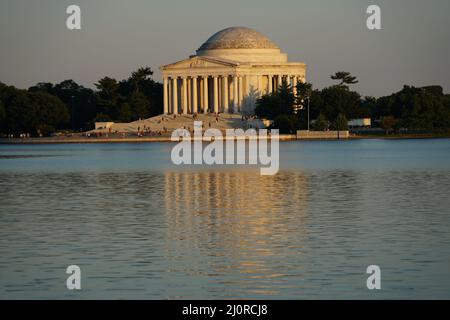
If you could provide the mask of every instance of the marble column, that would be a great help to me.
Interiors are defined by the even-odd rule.
[[[172,77],[167,77],[168,85],[168,114],[170,114],[172,113],[173,105],[172,87],[173,85],[171,78]]]
[[[264,89],[262,84],[263,82],[263,77],[262,75],[258,75],[257,77],[258,89],[258,93],[259,91],[260,95],[263,95],[264,94],[264,90],[262,89]]]
[[[208,103],[209,105],[208,98],[208,76],[204,76],[206,77],[203,77],[203,96],[204,98],[203,103],[204,113],[207,114],[208,112]]]
[[[218,76],[214,76],[213,79],[213,84],[214,94],[213,92],[214,98],[214,112],[217,113],[219,112],[219,108],[218,91]]]
[[[198,81],[197,77],[193,77],[192,80],[192,95],[193,99],[192,104],[192,113],[198,113],[198,106],[197,89],[197,81]]]
[[[277,92],[279,88],[282,84],[282,75],[278,75],[277,78],[278,82],[277,87]]]
[[[222,112],[223,110],[223,103],[222,86],[222,77],[220,76],[218,76],[218,108],[219,112]]]
[[[233,78],[233,113],[237,114],[238,112],[238,104],[237,106],[238,98],[238,78],[239,77],[235,76]]]
[[[239,98],[238,101],[238,105],[241,109],[242,108],[243,98],[243,82],[244,78],[242,77],[238,77],[238,94]]]
[[[168,114],[168,105],[169,101],[168,90],[168,78],[166,77],[163,78],[164,94],[164,99],[163,97],[164,103],[164,114]]]
[[[272,75],[268,75],[268,94],[271,94],[273,90]]]
[[[172,92],[173,96],[173,112],[174,114],[178,114],[178,79],[179,78],[175,77],[173,79],[173,88]]]
[[[223,89],[222,87],[223,93],[223,105],[226,113],[230,113],[229,103],[228,90],[228,76],[224,76],[223,79]]]
[[[182,79],[182,112],[183,114],[187,114],[188,108],[187,104],[188,100],[187,93],[187,79],[188,78],[184,77]]]
[[[200,113],[203,107],[204,100],[203,93],[203,78],[204,77],[200,76],[198,78],[198,94],[199,92],[198,99],[198,112]]]
[[[192,79],[188,77],[187,80],[187,112],[188,114],[192,112]]]

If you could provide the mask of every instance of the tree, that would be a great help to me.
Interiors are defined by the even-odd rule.
[[[295,101],[296,109],[303,108],[307,107],[305,106],[307,99],[311,99],[312,89],[312,85],[311,83],[303,82],[298,82],[296,86],[296,92]]]
[[[276,117],[272,126],[273,128],[278,129],[281,134],[289,134],[293,132],[294,129],[295,131],[291,117],[285,114],[281,114]]]
[[[356,77],[352,76],[349,72],[342,71],[338,71],[340,72],[337,72],[333,75],[331,75],[331,79],[340,81],[341,82],[337,85],[340,86],[344,86],[352,84],[355,84],[359,82]]]
[[[153,72],[150,67],[142,67],[135,71],[133,71],[128,79],[120,81],[119,86],[119,92],[122,98],[122,101],[130,104],[132,109],[133,118],[139,118],[140,116],[136,114],[132,105],[131,99],[138,96],[143,97],[147,100],[144,114],[148,117],[157,115],[163,113],[163,87],[161,83],[155,82],[152,78]],[[140,112],[141,116],[144,113]],[[144,109],[138,108],[142,111]]]
[[[260,118],[273,120],[274,119],[279,115],[280,115],[280,110],[278,110],[278,100],[275,94],[270,94],[268,95],[263,95],[261,98],[257,99],[255,111],[255,114]]]
[[[256,104],[257,106],[257,101],[259,98],[259,94],[257,90],[252,87],[250,87],[250,89],[247,95],[243,97],[242,104],[240,110],[240,111],[242,115],[251,116],[255,115],[257,112],[255,106]],[[261,105],[261,110],[258,111],[261,113],[260,119],[261,118],[273,119],[273,116],[266,116],[273,110],[268,108],[268,102],[263,102]],[[263,98],[272,97],[270,96],[272,95],[266,95],[262,97],[260,98]]]
[[[95,94],[96,100],[96,112],[102,114],[106,114],[110,116],[110,118],[116,118],[118,112],[118,108],[120,96],[118,91],[119,87],[117,80],[109,77],[104,77],[98,81],[95,85],[98,90]]]
[[[334,126],[337,131],[341,131],[348,130],[348,120],[341,112],[337,117],[335,121],[335,122]]]
[[[96,114],[96,110],[95,99],[93,90],[89,89],[77,84],[74,80],[68,79],[70,80],[65,80],[60,83],[54,85],[51,83],[39,83],[33,86],[28,89],[29,92],[45,92],[57,96],[66,106],[70,110],[74,109],[74,119],[71,119],[75,126],[75,128],[84,130],[88,128],[88,124]]]
[[[143,93],[139,92],[134,92],[130,98],[130,104],[133,116],[139,118],[147,118],[149,115],[149,103],[146,97]]]
[[[24,90],[19,90],[15,89],[11,93],[7,100],[5,127],[2,131],[14,133],[20,133],[41,134],[46,135],[58,129],[64,128],[67,124],[69,120],[69,113],[64,103],[57,97],[45,92],[28,92]]]
[[[312,90],[310,95],[309,112],[309,117],[310,121],[317,118],[321,114],[324,105],[323,100],[321,95],[321,91],[317,90]],[[299,110],[298,109],[297,117],[299,124],[299,128],[304,130],[308,129],[308,109],[306,106]]]
[[[34,115],[34,119],[32,119],[32,123],[33,131],[39,134],[47,135],[57,129],[61,129],[65,128],[69,121],[70,117],[69,112],[65,104],[57,97],[45,92],[38,92],[29,94],[31,101],[32,112]]]
[[[296,86],[297,92],[297,97],[301,99],[301,100],[305,100],[307,98],[311,96],[312,90],[312,84],[307,82],[301,82],[299,81]]]
[[[356,119],[361,113],[361,96],[356,92],[348,90],[348,88],[340,86],[332,86],[323,89],[322,91],[318,93],[320,97],[312,97],[311,104],[316,111],[316,113],[322,113],[327,119],[336,119],[339,114],[341,113],[349,119]]]
[[[133,72],[132,72],[131,76],[128,80],[132,87],[134,92],[138,92],[142,91],[147,81],[152,81],[150,77],[154,74],[150,67],[142,67],[137,70]]]
[[[22,113],[26,111],[24,107],[29,101],[25,101],[26,98],[23,90],[18,90],[12,86],[8,86],[0,82],[0,100],[4,107],[5,112],[4,121],[0,131],[3,133],[15,133],[19,131],[18,127],[21,127],[23,119],[21,116]],[[18,103],[19,99],[24,101],[22,103]]]
[[[133,115],[132,110],[129,104],[130,103],[125,102],[121,104],[119,109],[118,120],[121,122],[129,122],[133,120]]]
[[[326,118],[323,114],[320,114],[316,120],[313,125],[313,129],[316,131],[324,131],[328,129],[329,125],[328,121]]]
[[[100,113],[98,114],[94,117],[92,121],[95,123],[96,122],[108,122],[112,121],[111,117],[109,115]]]
[[[118,84],[116,79],[110,78],[108,77],[104,77],[94,84],[98,90],[98,96],[106,100],[111,100],[117,97]]]
[[[276,91],[268,95],[264,95],[257,100],[256,104],[255,113],[258,117],[273,120],[280,115],[293,115],[295,108],[295,97],[292,90],[292,87],[285,82],[287,81],[283,81]]]
[[[0,133],[5,132],[4,130],[5,126],[6,116],[6,111],[3,103],[0,99]]]
[[[361,102],[361,106],[356,118],[372,118],[376,111],[377,105],[377,98],[368,96],[366,96]]]
[[[278,108],[281,114],[293,115],[295,108],[295,97],[293,93],[292,87],[284,80],[283,80],[281,85],[280,85],[275,93],[275,97],[277,98],[278,102]]]
[[[431,86],[419,88],[409,86],[405,86],[402,90],[389,96],[378,98],[376,110],[374,115],[379,118],[390,116],[398,120],[397,126],[413,130],[440,131],[450,129],[450,107],[448,95],[444,95],[441,86]]]

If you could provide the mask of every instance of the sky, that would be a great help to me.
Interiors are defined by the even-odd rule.
[[[289,60],[305,62],[308,67],[306,79],[319,89],[334,84],[329,75],[341,70],[349,71],[361,81],[354,88],[364,96],[382,96],[398,91],[405,85],[442,85],[446,93],[450,93],[450,0],[221,0],[38,0],[0,0],[0,81],[23,89],[40,82],[59,82],[70,78],[83,86],[94,88],[94,83],[106,75],[120,80],[128,77],[132,71],[143,66],[149,66],[155,71],[154,78],[161,81],[159,66],[187,58],[215,32],[230,26],[244,26],[256,29],[267,36],[289,55]],[[66,9],[71,3],[81,7],[81,30],[68,30],[66,26]],[[367,7],[372,4],[380,6],[382,30],[368,30],[366,26]]]

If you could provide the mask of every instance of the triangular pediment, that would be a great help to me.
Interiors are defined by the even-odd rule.
[[[212,57],[200,56],[192,56],[194,57],[166,65],[161,67],[161,70],[168,70],[185,69],[190,68],[188,69],[202,68],[209,67],[207,68],[216,67],[235,67],[240,64],[234,61],[216,58]]]

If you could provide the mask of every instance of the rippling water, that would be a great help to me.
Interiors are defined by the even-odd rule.
[[[292,299],[327,298],[450,298],[450,140],[430,140],[319,142],[280,143],[281,171],[275,176],[260,176],[256,168],[195,166],[178,168],[170,164],[171,144],[23,145],[0,147],[0,298],[148,298],[152,299],[203,298],[283,298]],[[66,267],[72,264],[80,265],[82,272],[82,290],[75,292],[66,289]],[[373,264],[380,265],[382,273],[382,290],[375,292],[366,289],[366,267]]]

